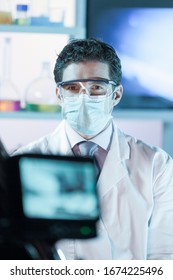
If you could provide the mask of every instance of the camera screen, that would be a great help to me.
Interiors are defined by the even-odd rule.
[[[86,219],[92,220],[96,219],[99,214],[98,199],[96,193],[96,186],[95,171],[91,162],[83,161],[83,162],[63,160],[44,158],[36,158],[22,156],[19,160],[19,166],[22,196],[22,204],[24,215],[29,218],[49,219],[78,220]]]

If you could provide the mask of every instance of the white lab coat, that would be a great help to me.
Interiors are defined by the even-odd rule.
[[[141,141],[122,133],[115,125],[114,134],[111,146],[98,181],[98,189],[101,209],[100,220],[98,224],[98,237],[86,240],[63,240],[57,243],[57,247],[60,247],[67,259],[101,259],[117,259],[121,260],[142,259],[173,259],[173,160],[162,150],[158,148],[149,146]],[[54,132],[27,146],[20,149],[17,153],[29,152],[33,152],[53,154],[63,154],[68,155],[72,154],[70,146],[65,131],[63,120]]]

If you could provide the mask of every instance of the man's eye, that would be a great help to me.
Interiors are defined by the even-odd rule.
[[[100,85],[96,84],[91,86],[93,87],[91,88],[93,92],[94,91],[103,91],[104,89],[103,85]]]
[[[95,85],[94,84],[93,89],[98,90],[103,88],[99,85]]]
[[[78,91],[79,90],[79,86],[74,84],[67,84],[69,85],[65,85],[63,86],[64,90],[69,91]]]

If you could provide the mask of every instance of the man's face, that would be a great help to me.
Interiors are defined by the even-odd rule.
[[[62,78],[62,82],[65,84],[60,97],[59,86],[56,91],[59,101],[63,108],[63,118],[65,118],[75,130],[85,138],[89,139],[96,135],[103,130],[110,123],[111,119],[111,112],[114,105],[119,102],[120,98],[122,94],[122,86],[114,87],[113,91],[111,84],[103,85],[103,80],[111,80],[109,74],[109,68],[108,64],[96,61],[86,61],[88,62],[73,63],[69,64],[64,70]],[[81,79],[85,81],[74,84],[69,84],[68,81],[77,81]],[[77,97],[78,90],[83,93],[80,97],[81,98]],[[91,88],[91,81],[93,81],[96,80],[96,82]],[[85,80],[91,80],[88,84]],[[106,93],[107,91],[109,94],[107,98]],[[89,97],[88,98],[88,94],[93,96]],[[68,98],[64,96],[67,94]],[[97,82],[101,80],[101,83]]]

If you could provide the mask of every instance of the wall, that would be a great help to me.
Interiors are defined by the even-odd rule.
[[[11,152],[21,145],[24,145],[46,134],[51,132],[57,126],[60,120],[57,116],[57,119],[47,119],[43,120],[39,119],[33,121],[33,119],[0,119],[0,136],[9,152]],[[161,121],[153,120],[136,120],[116,119],[116,123],[120,129],[121,129],[125,132],[145,141],[150,144],[162,147],[162,139],[163,127]]]

